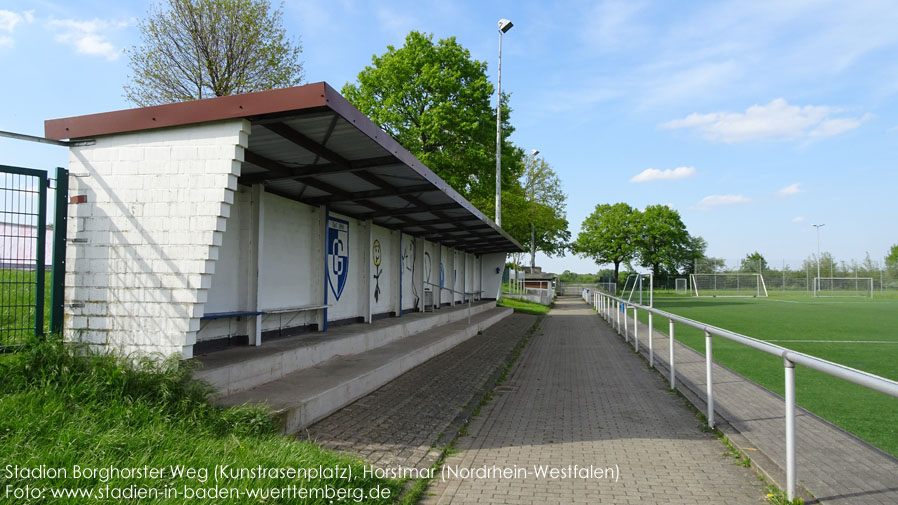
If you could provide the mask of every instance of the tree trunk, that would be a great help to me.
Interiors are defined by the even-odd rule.
[[[619,286],[619,266],[621,262],[622,261],[614,261],[614,277],[613,281],[615,284],[615,286]]]
[[[531,223],[531,260],[530,264],[531,268],[531,274],[535,266],[535,255],[536,251],[535,236],[535,228],[533,223]]]

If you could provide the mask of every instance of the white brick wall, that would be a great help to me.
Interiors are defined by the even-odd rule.
[[[87,203],[70,204],[68,237],[88,240],[84,243],[67,244],[66,304],[83,304],[83,308],[66,307],[65,333],[68,339],[109,346],[123,353],[182,353],[183,358],[191,358],[192,348],[221,243],[230,212],[250,129],[249,121],[230,121],[100,137],[95,145],[71,148],[69,172],[89,177],[72,177],[70,195],[86,195]]]

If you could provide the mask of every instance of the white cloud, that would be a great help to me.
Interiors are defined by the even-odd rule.
[[[803,216],[798,216],[794,218],[793,217],[792,222],[799,223],[803,222],[805,219],[805,217]]]
[[[69,19],[51,20],[49,24],[53,28],[59,29],[55,38],[58,42],[72,46],[79,53],[90,55],[102,56],[111,61],[115,60],[121,55],[121,50],[107,40],[108,33],[113,30],[123,28],[127,23],[96,19],[89,21],[80,21]]]
[[[782,188],[777,192],[778,195],[783,196],[789,196],[797,194],[802,192],[803,190],[799,187],[801,183],[796,183],[789,185]]]
[[[765,105],[753,105],[743,112],[692,113],[685,118],[664,122],[661,127],[669,129],[693,129],[699,131],[709,140],[728,143],[740,142],[763,139],[793,140],[805,137],[826,137],[836,135],[860,126],[862,122],[873,116],[866,114],[860,118],[830,118],[841,110],[827,106],[801,106],[789,105],[785,99],[778,98]]]
[[[743,204],[750,203],[752,200],[740,194],[738,195],[710,195],[705,197],[695,205],[692,207],[696,209],[703,210],[719,206]]]
[[[33,11],[26,11],[21,14],[7,10],[0,10],[0,32],[7,32],[4,34],[0,34],[0,48],[5,47],[11,47],[15,44],[12,35],[17,25],[23,22],[30,23],[34,20]]]
[[[670,169],[660,170],[652,168],[646,169],[630,179],[630,182],[637,183],[658,180],[666,180],[687,178],[695,174],[695,169],[692,165],[688,167],[678,167],[674,169]]]

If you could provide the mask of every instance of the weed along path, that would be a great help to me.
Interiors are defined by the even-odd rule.
[[[578,298],[560,298],[526,346],[509,378],[496,390],[494,398],[470,424],[467,435],[458,440],[455,453],[447,457],[421,501],[425,504],[445,504],[678,503],[685,504],[708,503],[748,504],[765,502],[766,488],[750,469],[740,466],[713,434],[703,431],[695,414],[675,394],[668,392],[664,380],[654,372],[608,327],[596,324],[594,313]]]

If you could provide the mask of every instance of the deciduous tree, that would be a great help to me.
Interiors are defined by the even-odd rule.
[[[619,268],[621,263],[631,260],[635,256],[637,251],[635,242],[639,228],[641,212],[624,203],[611,204],[599,204],[591,214],[581,223],[581,230],[572,246],[572,250],[579,255],[593,259],[598,265],[610,263],[614,265],[614,278],[619,279]]]
[[[638,225],[639,232],[635,241],[636,248],[642,266],[651,268],[654,278],[658,278],[662,266],[666,267],[667,271],[675,271],[677,266],[688,253],[690,237],[678,212],[664,205],[653,205],[647,207],[641,214]]]
[[[411,31],[402,47],[388,46],[385,54],[372,57],[372,63],[358,74],[357,83],[347,83],[341,93],[359,109],[455,189],[488,215],[494,210],[496,119],[491,103],[495,87],[488,81],[486,63],[472,59],[469,51],[451,37],[434,42],[432,35]],[[515,185],[523,170],[523,153],[505,140],[513,130],[508,120],[510,114],[507,99],[503,97],[502,189]],[[507,230],[505,206],[507,202],[503,191],[503,222]]]
[[[302,80],[303,70],[299,57],[301,49],[300,41],[289,38],[283,25],[283,6],[273,11],[269,0],[167,0],[165,5],[154,5],[145,19],[138,23],[142,43],[129,51],[131,72],[129,84],[124,87],[125,97],[139,106],[145,106],[215,97],[297,85]]]
[[[550,165],[542,158],[532,155],[525,158],[523,175],[521,182],[524,197],[529,215],[530,235],[526,241],[531,253],[531,267],[535,266],[535,256],[537,249],[549,256],[563,253],[570,239],[565,209],[566,205],[566,198],[557,175]]]

